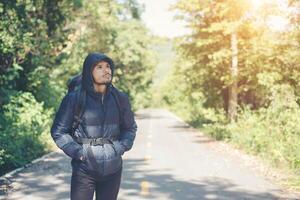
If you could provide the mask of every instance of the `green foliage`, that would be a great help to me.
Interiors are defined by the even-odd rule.
[[[300,109],[293,91],[289,85],[279,85],[273,88],[271,102],[269,108],[262,108],[257,111],[252,111],[248,109],[244,109],[239,116],[239,118],[236,123],[228,125],[228,129],[231,133],[231,140],[249,151],[259,154],[271,160],[278,165],[288,165],[292,168],[295,169],[300,167],[300,155],[299,148],[300,142],[299,138],[300,126]]]
[[[173,110],[179,113],[185,120],[193,125],[200,127],[204,124],[207,124],[222,121],[226,121],[222,110],[211,107],[206,106],[207,98],[205,95],[205,90],[200,87],[201,81],[196,82],[190,73],[195,69],[193,63],[190,63],[181,58],[180,58],[175,61],[176,64],[167,80],[165,80],[160,89],[163,93],[162,97],[162,101],[167,105]],[[184,84],[189,81],[192,84]]]
[[[135,21],[131,21],[119,27],[120,32],[116,38],[115,43],[112,49],[112,55],[116,60],[117,67],[116,71],[115,82],[118,87],[129,94],[131,98],[134,108],[136,109],[149,106],[151,102],[150,88],[152,84],[152,78],[154,73],[155,59],[154,54],[149,50],[151,42],[149,36],[147,36],[147,31],[139,22]],[[136,34],[133,38],[131,34],[132,30]]]
[[[68,44],[69,40],[68,36],[73,30],[65,24],[70,20],[74,19],[76,11],[81,7],[81,1],[75,0],[60,1],[44,0],[35,1],[31,0],[22,1],[24,0],[13,1],[1,0],[0,5],[0,100],[0,117],[1,121],[0,128],[1,133],[0,140],[1,145],[0,154],[0,168],[1,174],[14,168],[22,165],[41,155],[47,151],[49,144],[44,141],[49,141],[49,127],[52,121],[51,118],[53,114],[52,110],[57,106],[63,94],[65,85],[60,78],[55,68],[61,67],[62,56],[57,56],[62,53],[63,48]]]
[[[148,31],[139,19],[135,11],[139,5],[131,0],[120,3],[116,1],[107,1],[106,5],[99,8],[95,6],[99,1],[87,2],[84,6],[89,14],[86,18],[87,22],[87,33],[84,37],[87,44],[86,48],[88,52],[96,51],[106,53],[115,60],[116,68],[114,78],[114,84],[123,91],[129,94],[134,110],[140,108],[150,106],[152,97],[150,89],[154,72],[154,68],[156,61],[151,49],[151,38],[148,34]]]
[[[172,40],[164,38],[158,37],[154,39],[152,50],[156,52],[157,61],[158,60],[159,61],[156,66],[155,73],[153,78],[154,86],[155,87],[160,84],[163,80],[168,74],[174,64],[175,59],[176,55],[173,46]]]
[[[61,98],[62,94],[66,91],[66,87],[61,87],[62,84],[57,84],[57,81],[58,77],[55,77],[53,73],[48,69],[44,67],[40,66],[36,68],[32,71],[32,72],[28,74],[28,79],[29,81],[28,88],[39,102],[44,102],[46,108],[56,108],[58,105],[58,98]]]
[[[197,127],[201,127],[206,133],[218,139],[229,141],[248,151],[259,155],[271,161],[277,166],[283,167],[287,166],[291,169],[299,171],[300,145],[300,116],[299,99],[300,93],[299,86],[300,40],[299,13],[285,10],[275,2],[271,2],[265,7],[255,10],[243,0],[206,1],[189,0],[191,1],[178,0],[174,7],[179,13],[179,18],[183,19],[191,29],[191,33],[177,40],[176,47],[178,57],[171,73],[161,87],[162,99],[165,104],[181,116],[188,122]],[[230,123],[225,114],[228,110],[231,85],[237,81],[238,114],[236,122]],[[269,15],[276,15],[285,16],[291,22],[285,30],[275,32],[267,23]],[[237,36],[238,62],[238,74],[235,79],[232,70],[233,52],[230,37],[233,33]],[[288,7],[295,9],[299,8],[299,1],[289,1]]]
[[[234,1],[204,1],[200,3],[196,1],[178,1],[174,7],[178,10],[182,17],[191,28],[192,33],[180,39],[178,43],[178,48],[179,55],[183,55],[188,59],[187,63],[193,63],[193,67],[190,67],[190,73],[186,73],[182,74],[185,80],[189,79],[188,84],[192,84],[196,88],[205,88],[206,106],[217,108],[222,108],[227,111],[229,99],[229,91],[231,84],[235,81],[231,69],[232,57],[230,36],[234,31],[237,35],[238,41],[238,75],[237,79],[238,87],[238,101],[240,105],[250,105],[254,109],[264,106],[268,101],[268,92],[259,81],[260,74],[269,74],[268,77],[272,79],[278,74],[282,77],[275,83],[286,83],[292,85],[298,95],[299,70],[297,70],[299,61],[299,42],[299,28],[295,25],[289,27],[289,31],[277,32],[272,31],[269,26],[261,21],[267,21],[269,15],[275,12],[283,16],[287,16],[286,12],[275,3],[271,3],[263,12],[253,10],[249,4],[249,1],[239,0]],[[294,13],[286,17],[294,18]]]
[[[18,90],[28,91],[28,85],[30,81],[27,79],[27,75],[33,71],[38,66],[43,66],[47,68],[53,68],[53,66],[58,64],[57,56],[65,44],[70,30],[65,28],[65,24],[68,19],[71,19],[72,14],[78,6],[78,0],[75,6],[72,0],[62,1],[64,2],[47,0],[35,1],[31,0],[27,1],[12,1],[2,0],[0,3],[1,7],[0,24],[0,73],[1,93],[8,89],[11,90]],[[5,103],[3,100],[1,103]]]
[[[45,142],[40,140],[42,133],[48,132],[51,119],[52,112],[54,111],[45,109],[42,103],[37,102],[32,94],[19,92],[9,98],[9,103],[3,106],[3,113],[1,113],[1,124],[0,128],[1,132],[0,139],[1,152],[0,157],[0,162],[1,174],[3,174],[13,166],[16,167],[23,165],[34,158],[43,154]]]
[[[115,0],[107,0],[103,1],[97,0],[68,0],[64,1],[42,0],[15,0],[11,1],[5,0],[0,0],[0,117],[0,171],[3,173],[24,164],[48,151],[51,145],[43,141],[51,141],[49,130],[54,113],[67,89],[66,84],[69,79],[81,71],[83,62],[88,53],[96,51],[108,54],[116,63],[117,68],[114,81],[117,87],[128,93],[135,109],[149,105],[151,101],[151,94],[150,89],[154,67],[155,59],[150,49],[151,39],[147,30],[140,20],[142,9],[136,0],[128,0],[120,2]]]

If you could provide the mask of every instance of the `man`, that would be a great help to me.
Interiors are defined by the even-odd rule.
[[[58,147],[62,149],[66,154],[72,158],[71,200],[93,200],[94,191],[96,191],[96,200],[113,200],[117,199],[121,179],[122,167],[122,156],[124,152],[130,150],[136,135],[137,127],[128,97],[123,93],[114,88],[111,83],[114,70],[114,64],[111,58],[103,54],[97,53],[91,53],[86,58],[83,64],[82,78],[81,83],[81,89],[70,92],[63,99],[60,106],[51,129],[51,135]],[[74,128],[75,114],[75,110],[78,109],[78,101],[80,94],[85,94],[85,98],[82,115],[79,120],[79,125]]]

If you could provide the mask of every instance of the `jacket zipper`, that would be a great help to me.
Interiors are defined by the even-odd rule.
[[[102,129],[102,135],[104,132],[104,125],[106,117],[106,111],[104,103],[104,95],[102,95],[101,101],[104,114],[102,122],[101,131]]]
[[[101,103],[103,110],[104,114],[103,116],[101,128],[102,136],[102,137],[104,136],[103,132],[104,134],[104,126],[106,115],[106,110],[104,104],[104,95],[102,95],[101,98]],[[102,173],[104,174],[105,170],[105,162],[103,162],[102,165],[102,171],[103,169]],[[104,147],[105,146],[101,147],[104,148]],[[105,150],[104,153],[105,155]]]

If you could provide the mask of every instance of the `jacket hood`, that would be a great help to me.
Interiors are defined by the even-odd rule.
[[[87,54],[89,55],[85,58],[83,65],[82,78],[82,85],[84,89],[88,92],[95,93],[93,82],[92,72],[93,66],[97,63],[101,61],[105,61],[108,62],[111,67],[112,74],[112,78],[113,78],[114,70],[114,64],[111,58],[105,55],[105,54],[94,52],[94,53]],[[111,84],[111,82],[106,85],[110,86]]]

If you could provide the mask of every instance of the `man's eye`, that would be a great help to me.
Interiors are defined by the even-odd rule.
[[[97,68],[102,69],[103,67],[110,68],[110,65],[103,66],[101,65],[97,65]]]

